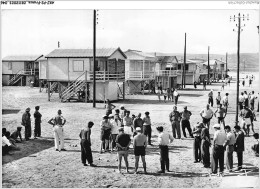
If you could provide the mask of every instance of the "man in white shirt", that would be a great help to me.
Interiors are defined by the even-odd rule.
[[[170,172],[169,167],[169,152],[168,145],[173,142],[174,138],[169,133],[163,132],[163,127],[161,126],[159,126],[156,128],[159,133],[158,138],[159,145],[160,151],[160,156],[161,170],[157,172],[160,173],[165,173],[165,165],[167,171]]]
[[[227,109],[229,104],[228,101],[228,97],[229,93],[226,93],[222,100],[223,105],[226,110],[226,114],[227,113]]]
[[[254,108],[254,104],[255,100],[257,97],[255,95],[253,90],[252,93],[250,96],[249,103],[250,101],[250,108],[253,112]]]
[[[239,97],[239,105],[241,111],[243,108],[243,104],[245,100],[244,94],[242,91],[241,94]]]
[[[109,117],[113,117],[115,118],[111,120],[111,133],[110,148],[112,152],[116,146],[116,138],[119,133],[118,130],[121,126],[121,121],[119,120],[119,116],[117,115],[109,115]]]
[[[6,137],[6,135],[5,137],[2,133],[2,155],[7,155],[5,154],[13,155],[8,152],[11,150],[11,147],[14,147]]]
[[[224,145],[227,138],[226,134],[222,131],[220,129],[220,124],[215,124],[213,127],[215,130],[213,141],[214,146],[213,144],[212,155],[213,153],[212,158],[211,166],[212,174],[217,174],[218,164],[219,162],[219,166],[220,170],[219,172],[222,176],[223,173],[224,167]]]
[[[236,141],[236,140],[235,136],[233,132],[231,132],[231,130],[230,126],[226,125],[228,126],[225,126],[225,130],[227,135],[227,139],[224,145],[224,146],[226,149],[226,162],[225,160],[227,170],[230,172],[232,172],[233,164],[233,157],[234,145]]]
[[[206,126],[207,124],[207,126],[209,130],[210,121],[214,114],[212,110],[209,108],[209,104],[207,104],[205,109],[201,110],[200,114],[203,120],[203,122]]]

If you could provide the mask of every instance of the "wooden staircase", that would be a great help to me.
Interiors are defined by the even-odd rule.
[[[61,102],[65,102],[69,100],[75,96],[77,96],[78,91],[83,88],[86,84],[85,79],[85,72],[80,76],[64,90],[63,91],[61,95]]]
[[[58,82],[54,82],[50,87],[50,95],[51,95],[56,91],[58,84]]]
[[[11,86],[15,84],[23,77],[23,73],[22,70],[18,71],[14,76],[15,77],[13,77],[8,81],[8,85]]]

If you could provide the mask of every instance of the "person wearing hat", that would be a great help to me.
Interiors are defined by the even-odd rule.
[[[106,106],[106,114],[108,117],[111,113],[112,115],[112,111],[116,106],[111,103],[109,99],[107,99],[106,102],[107,102],[105,106]]]
[[[188,109],[187,111],[187,106],[184,106],[184,111],[179,113],[181,114],[181,122],[183,134],[186,139],[186,134],[185,129],[186,127],[188,131],[191,138],[193,138],[193,136],[190,124],[190,117],[192,114]]]
[[[243,108],[240,112],[239,116],[241,117],[241,122],[244,132],[245,130],[246,136],[249,136],[250,130],[250,125],[252,125],[253,115],[252,111],[246,106],[244,105],[246,104],[243,104]]]
[[[142,128],[138,127],[135,129],[137,133],[134,138],[133,140],[133,144],[135,159],[135,174],[139,173],[137,171],[138,169],[139,159],[140,155],[143,163],[144,172],[145,174],[147,173],[146,168],[145,154],[145,150],[147,146],[147,139],[145,135],[141,133],[141,129]]]
[[[243,159],[244,143],[244,132],[242,131],[241,130],[240,126],[237,125],[233,128],[235,129],[236,141],[234,147],[234,151],[236,151],[237,155],[238,162],[238,166],[236,170],[235,168],[235,171],[241,170],[242,168],[243,163]]]
[[[152,145],[151,142],[151,136],[152,132],[151,123],[151,119],[149,115],[150,114],[149,112],[145,112],[145,117],[143,119],[143,134],[148,137],[148,145]]]
[[[119,134],[116,139],[116,143],[118,152],[118,172],[121,173],[121,167],[122,157],[124,157],[124,159],[126,167],[126,171],[127,173],[129,172],[128,161],[128,153],[129,147],[131,143],[130,135],[124,133],[124,128],[119,128]]]
[[[160,152],[160,158],[161,170],[156,173],[165,173],[165,167],[168,172],[170,172],[169,165],[169,150],[168,145],[173,142],[174,138],[169,133],[163,132],[164,128],[161,126],[160,126],[156,127],[156,128],[159,133],[158,136],[158,140]]]
[[[40,112],[39,113],[40,106],[36,106],[35,109],[34,115],[35,121],[34,136],[35,140],[36,138],[37,137],[41,137],[41,118],[42,116]]]
[[[220,124],[215,124],[213,127],[215,131],[213,139],[213,143],[212,154],[211,168],[212,174],[217,174],[218,166],[219,163],[219,174],[222,175],[223,175],[224,167],[224,149],[225,151],[224,145],[227,138],[226,134],[221,130],[220,129]]]
[[[100,136],[101,142],[100,153],[102,153],[104,149],[104,151],[105,153],[108,149],[109,145],[109,140],[111,132],[112,125],[111,124],[109,120],[108,119],[109,117],[105,115],[104,114],[103,119],[100,123],[101,131],[101,138]]]
[[[17,142],[22,142],[21,131],[22,127],[17,127],[17,130],[13,132],[10,136],[10,138],[14,139],[15,141],[15,142],[19,143]],[[18,141],[18,136],[20,139],[20,141]]]
[[[22,116],[22,123],[21,123],[25,128],[25,140],[28,141],[31,136],[31,117],[30,119],[31,115],[30,112],[30,108],[27,108],[23,115]]]
[[[211,107],[213,107],[213,90],[212,88],[208,95],[208,104],[211,104]]]
[[[91,146],[91,137],[90,139],[91,133],[91,128],[92,128],[94,124],[91,120],[90,122],[89,120],[87,128],[83,128],[80,133],[79,136],[81,140],[80,142],[81,146],[81,160],[84,166],[87,166],[86,161],[87,160],[90,166],[94,167],[97,166],[93,164],[93,160]]]
[[[121,123],[119,119],[119,116],[115,114],[114,117],[115,118],[111,120],[111,134],[110,145],[109,145],[112,152],[116,146],[116,138],[119,132],[118,131],[119,128],[121,128]]]
[[[222,123],[224,128],[225,126],[225,120],[224,120],[226,116],[226,111],[223,107],[222,109],[222,104],[219,104],[219,108],[218,106],[217,109],[214,113],[215,117],[219,118],[218,119],[218,124]]]
[[[225,131],[227,135],[227,139],[224,145],[224,146],[226,150],[226,167],[229,172],[232,172],[233,166],[233,157],[234,145],[236,141],[235,136],[235,135],[231,130],[230,126],[226,125],[228,126],[225,126]]]
[[[180,114],[177,110],[177,106],[175,105],[173,106],[173,110],[169,115],[169,119],[171,123],[172,127],[173,137],[176,138],[176,133],[177,131],[178,139],[181,139],[180,124],[181,115]]]
[[[204,127],[203,123],[199,123],[199,121],[194,127],[192,132],[194,137],[193,147],[194,163],[197,163],[201,161],[201,132],[203,127]]]
[[[218,94],[216,98],[216,102],[217,106],[219,105],[221,101],[221,96],[219,91]]]
[[[200,114],[202,118],[202,121],[206,126],[207,124],[208,130],[210,125],[210,120],[211,120],[214,114],[212,110],[209,108],[209,103],[208,105],[207,103],[206,108],[202,109],[200,112]]]
[[[55,150],[60,152],[61,151],[66,151],[66,149],[64,149],[64,133],[63,126],[65,125],[66,121],[66,120],[62,115],[61,116],[62,112],[61,110],[58,110],[57,115],[49,120],[48,123],[52,125],[53,125],[54,136],[55,140]]]
[[[228,97],[229,93],[226,93],[222,100],[222,103],[225,109],[226,109],[226,113],[227,113],[227,109],[229,104],[228,101]]]

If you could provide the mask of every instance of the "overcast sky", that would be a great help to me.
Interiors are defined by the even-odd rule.
[[[230,22],[230,15],[236,15],[240,12],[243,14],[249,14],[249,20],[241,23],[246,24],[241,35],[241,52],[247,52],[255,53],[259,51],[259,36],[256,25],[259,25],[259,10],[159,10],[99,10],[97,30],[97,47],[119,47],[124,51],[128,49],[134,49],[146,52],[184,53],[184,34],[187,33],[187,53],[193,53],[206,54],[208,46],[210,46],[210,52],[214,54],[236,53],[237,49],[237,33],[233,31],[237,22]],[[46,55],[57,47],[57,43],[59,40],[62,48],[93,48],[93,10],[2,10],[1,16],[2,52],[2,58],[8,55],[19,55],[42,54]]]

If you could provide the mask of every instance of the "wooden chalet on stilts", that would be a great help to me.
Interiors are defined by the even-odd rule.
[[[145,90],[151,91],[155,86],[154,82],[155,80],[155,69],[156,57],[152,55],[145,53],[141,51],[133,50],[129,50],[125,52],[125,53],[127,57],[125,66],[126,65],[125,69],[126,89],[126,94],[144,93]]]
[[[39,64],[38,60],[44,55],[31,55],[29,56],[8,56],[2,59],[2,85],[5,86],[35,86],[37,87],[39,83]]]
[[[157,57],[157,61],[155,70],[156,78],[155,78],[157,89],[159,85],[162,86],[162,89],[172,88],[176,88],[177,86],[177,69],[178,61],[176,56],[155,56]]]
[[[60,100],[64,102],[74,99],[79,100],[83,91],[86,96],[82,100],[86,102],[93,100],[93,49],[56,49],[44,57],[48,60],[46,61],[40,61],[40,72],[41,80],[46,80],[48,84],[48,101],[54,92],[54,90],[58,91]],[[104,102],[107,99],[114,101],[125,97],[125,92],[124,88],[125,82],[125,63],[126,55],[122,52],[120,48],[102,48],[100,49],[96,49],[96,63],[95,61],[96,69],[96,100]]]

